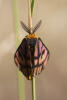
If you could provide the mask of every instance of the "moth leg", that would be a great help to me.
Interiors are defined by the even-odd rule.
[[[36,75],[38,75],[38,66],[36,69]]]
[[[38,66],[37,71],[37,76],[39,73],[40,68]]]
[[[39,73],[39,68],[37,68],[37,76]]]
[[[37,68],[34,69],[34,73],[36,76],[37,72]]]
[[[41,65],[39,68],[39,74],[40,74],[42,67]]]

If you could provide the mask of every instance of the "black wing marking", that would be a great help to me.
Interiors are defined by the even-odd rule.
[[[40,26],[42,22],[41,20],[40,20],[33,29],[33,33],[37,31],[37,30]]]
[[[44,47],[45,45],[46,50],[47,48],[48,54],[48,59],[49,61],[50,54],[49,50],[46,46],[41,39],[42,38],[38,38],[42,43]]]
[[[20,22],[23,29],[28,33],[30,33],[30,29],[25,25],[23,21]]]

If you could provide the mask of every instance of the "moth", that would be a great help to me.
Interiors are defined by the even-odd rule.
[[[29,28],[21,21],[22,28],[28,33],[30,33],[26,36],[25,37],[22,41],[20,45],[16,51],[15,55],[14,56],[14,60],[16,64],[19,69],[24,75],[28,80],[32,80],[33,77],[41,73],[42,71],[45,67],[47,63],[49,56],[49,50],[48,49],[42,41],[35,33],[40,26],[42,22],[41,19],[32,30],[32,33],[31,33]]]

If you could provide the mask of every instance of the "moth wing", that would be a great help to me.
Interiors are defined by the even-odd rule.
[[[49,56],[49,51],[47,47],[45,45],[39,37],[39,48],[41,55],[41,60],[40,58],[41,62],[39,63],[43,63],[44,66],[46,66]]]
[[[34,55],[36,59],[34,59],[34,65],[35,67],[34,72],[36,75],[42,73],[40,72],[44,69],[42,68],[45,68],[46,65],[49,57],[49,51],[40,38],[38,38],[38,44],[36,43],[35,51]]]
[[[27,76],[27,70],[25,62],[25,50],[26,44],[26,40],[25,37],[22,41],[15,54],[14,59],[15,62],[20,71],[26,76]]]

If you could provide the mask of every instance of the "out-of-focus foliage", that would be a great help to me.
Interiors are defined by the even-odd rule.
[[[34,0],[31,0],[31,14],[33,14],[34,2]]]

